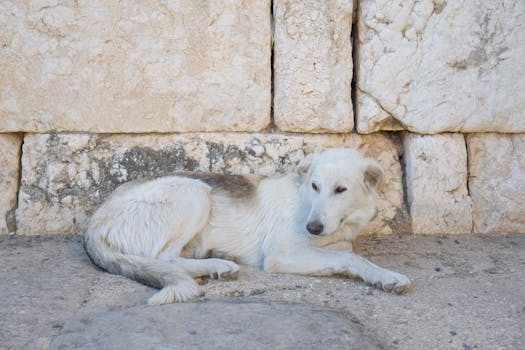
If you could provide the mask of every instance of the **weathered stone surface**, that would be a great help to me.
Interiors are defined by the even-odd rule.
[[[345,349],[367,350],[376,345],[382,349],[520,349],[525,342],[523,327],[523,291],[525,287],[525,270],[522,263],[525,246],[525,234],[485,234],[456,236],[390,235],[364,237],[355,242],[356,251],[379,265],[405,274],[413,280],[414,291],[404,296],[383,292],[361,282],[344,278],[312,277],[287,274],[270,274],[258,269],[242,266],[237,280],[227,281],[207,280],[200,288],[205,294],[188,303],[145,308],[145,301],[157,291],[122,276],[105,273],[95,268],[83,251],[80,237],[60,236],[42,237],[0,236],[0,342],[2,349],[54,349],[64,345],[65,349],[85,349],[88,344],[97,340],[96,349],[122,349],[123,333],[138,341],[126,349],[149,349],[155,344],[155,349],[188,349],[193,345],[199,349],[334,349],[330,341],[340,335],[339,321],[341,313],[350,324],[345,328],[348,344]],[[268,346],[260,345],[262,334],[268,334]],[[235,344],[225,343],[231,335]],[[158,346],[158,341],[167,343],[165,347]],[[309,339],[311,347],[300,340]],[[209,340],[222,339],[213,345]],[[187,333],[180,332],[183,325]]]
[[[128,2],[46,0],[29,2],[13,1],[0,1],[0,131],[77,131],[100,132],[196,131],[213,130],[254,131],[265,128],[270,122],[271,92],[271,37],[269,0],[227,1],[198,1],[186,0],[171,2],[155,0]]]
[[[359,4],[358,22],[357,127],[358,132],[368,133],[378,130],[396,130],[402,128],[421,133],[437,133],[447,131],[478,132],[492,131],[501,132],[525,132],[525,66],[522,61],[525,54],[525,39],[524,22],[525,2],[520,0],[499,1],[385,0],[361,0]]]
[[[323,1],[275,0],[273,6],[275,21],[274,66],[274,121],[281,130],[296,132],[347,132],[353,129],[353,116],[351,96],[352,64],[352,46],[350,38],[352,25],[352,0]]]
[[[460,134],[420,135],[406,133],[403,138],[405,149],[405,164],[407,191],[413,231],[419,233],[437,234],[456,233],[470,233],[472,229],[472,223],[471,200],[468,194],[467,185],[467,154],[464,136]]]
[[[314,151],[320,151],[325,148],[346,146],[359,149],[362,154],[377,159],[385,170],[385,182],[381,189],[379,205],[380,212],[367,231],[389,233],[397,228],[403,230],[406,225],[402,203],[403,199],[398,140],[382,134],[363,136],[354,134],[346,135],[305,135],[259,134],[211,134],[147,135],[119,135],[113,136],[78,134],[30,134],[25,137],[22,162],[23,173],[17,215],[19,234],[35,234],[44,232],[50,234],[71,233],[77,231],[100,202],[120,183],[147,176],[161,176],[178,170],[205,171],[224,173],[254,173],[268,175],[278,172],[292,171],[305,154]]]
[[[479,134],[467,135],[467,140],[469,160],[469,187],[473,205],[474,231],[482,233],[495,232],[518,232],[525,233],[525,202],[523,198],[525,191],[525,135]]]
[[[19,166],[21,143],[21,137],[11,134],[0,134],[0,217],[0,234],[14,233],[16,229],[15,212],[17,200],[17,193],[19,177]]]
[[[360,325],[352,321],[346,313],[330,309],[293,303],[237,302],[221,302],[171,304],[159,308],[140,306],[119,310],[86,310],[66,323],[60,335],[55,338],[51,344],[50,349],[68,349],[73,344],[82,349],[113,349],[117,348],[196,349],[334,349],[381,349],[372,338],[368,338]]]
[[[0,330],[0,349],[31,349],[38,350],[49,349],[49,345],[66,320],[73,317],[89,296],[92,288],[101,272],[91,262],[85,252],[79,239],[66,236],[59,236],[42,238],[36,237],[22,237],[14,235],[0,237],[0,296]]]

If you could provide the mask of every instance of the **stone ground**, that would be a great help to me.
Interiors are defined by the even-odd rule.
[[[368,236],[357,241],[356,251],[381,265],[407,274],[413,281],[413,289],[409,294],[400,296],[382,292],[361,282],[342,278],[319,278],[287,275],[267,274],[253,268],[243,268],[237,281],[203,281],[203,296],[189,303],[150,307],[144,304],[154,290],[122,277],[105,273],[93,266],[83,251],[79,237],[73,236],[36,237],[6,236],[0,238],[0,349],[189,349],[193,348],[234,349],[525,349],[525,235],[502,235],[421,236],[413,235]]]

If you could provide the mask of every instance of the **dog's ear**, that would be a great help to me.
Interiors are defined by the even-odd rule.
[[[371,190],[377,190],[383,182],[384,174],[382,169],[380,165],[375,161],[369,159],[363,174],[363,179],[366,187]]]
[[[311,153],[307,155],[306,154],[305,158],[300,161],[296,169],[299,175],[303,176],[307,173],[317,157],[317,153]]]

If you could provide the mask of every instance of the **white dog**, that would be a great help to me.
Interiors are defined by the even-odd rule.
[[[240,268],[231,259],[243,264],[261,266],[266,272],[289,273],[321,276],[337,274],[360,278],[369,283],[387,291],[403,293],[410,287],[410,281],[404,275],[384,269],[349,251],[337,250],[351,247],[349,243],[377,213],[375,201],[377,187],[382,182],[383,172],[375,161],[360,156],[357,151],[349,149],[331,149],[319,154],[310,154],[298,166],[298,174],[277,175],[272,177],[186,173],[182,175],[163,177],[148,181],[135,181],[120,186],[93,215],[88,224],[84,239],[86,251],[96,264],[109,272],[126,276],[148,285],[162,289],[148,300],[150,305],[185,301],[199,295],[198,285],[193,278],[203,276],[222,278],[235,276]]]

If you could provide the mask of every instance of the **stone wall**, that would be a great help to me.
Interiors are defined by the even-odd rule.
[[[122,3],[45,0],[22,2],[0,0],[0,195],[0,234],[59,234],[77,232],[94,209],[118,184],[137,178],[167,174],[179,170],[268,174],[291,171],[307,153],[335,146],[353,147],[380,161],[387,178],[380,191],[380,212],[366,233],[452,233],[525,232],[525,206],[520,194],[525,193],[525,22],[523,1],[360,0],[308,1],[291,0],[191,1],[166,2],[153,0]]]

